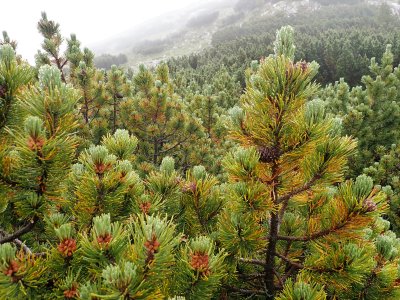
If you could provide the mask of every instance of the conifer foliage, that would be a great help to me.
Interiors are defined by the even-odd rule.
[[[400,299],[399,251],[400,241],[389,228],[399,226],[383,219],[389,208],[387,195],[393,207],[398,198],[398,146],[392,145],[390,153],[364,171],[383,185],[390,184],[394,188],[375,186],[370,176],[362,175],[346,182],[347,160],[355,153],[357,145],[353,138],[342,134],[342,116],[346,125],[346,117],[372,111],[378,92],[388,86],[385,97],[394,103],[399,70],[391,68],[390,48],[385,55],[382,67],[371,64],[377,80],[365,76],[366,92],[358,88],[351,92],[362,100],[352,109],[336,98],[338,89],[345,100],[350,91],[343,81],[319,94],[320,88],[314,81],[319,64],[294,60],[293,28],[285,27],[278,31],[272,56],[253,62],[245,74],[246,88],[237,107],[238,83],[223,69],[211,85],[185,87],[185,80],[175,81],[170,76],[167,64],[162,63],[153,71],[141,66],[134,77],[114,65],[109,71],[95,69],[93,62],[94,55],[86,48],[82,50],[75,34],[68,39],[65,53],[60,52],[62,41],[58,25],[44,14],[37,27],[44,37],[43,51],[37,54],[37,72],[16,54],[16,44],[4,33],[0,51],[0,299],[277,299],[281,300],[360,299]],[[378,123],[384,121],[387,110],[396,107],[393,103],[378,111]],[[397,137],[397,130],[389,130],[384,141]],[[360,145],[376,142],[368,135]],[[374,120],[364,118],[375,130],[378,125]],[[222,152],[232,149],[221,162]],[[390,218],[396,221],[392,208]],[[204,161],[209,169],[198,163]]]
[[[230,262],[236,270],[235,275],[230,278],[231,291],[243,296],[251,295],[266,299],[321,299],[328,297],[342,299],[375,299],[375,295],[380,294],[388,298],[398,296],[397,241],[385,243],[395,237],[379,216],[386,208],[385,195],[373,187],[372,180],[365,176],[358,177],[356,181],[343,182],[343,173],[347,158],[355,149],[355,142],[349,137],[340,137],[340,124],[337,119],[326,116],[323,103],[319,100],[306,101],[315,95],[317,87],[312,81],[318,67],[316,63],[294,62],[293,31],[288,26],[278,32],[274,54],[261,61],[257,71],[249,78],[246,91],[242,98],[242,110],[234,115],[232,135],[242,146],[225,159],[225,165],[231,180],[230,200],[220,218],[218,239],[230,255]]]
[[[376,184],[382,185],[390,197],[390,210],[388,217],[394,230],[399,234],[399,191],[398,187],[399,169],[398,147],[400,140],[399,132],[400,108],[399,101],[400,71],[399,67],[394,67],[394,56],[391,45],[387,45],[386,49],[379,63],[375,58],[371,58],[370,70],[372,74],[363,76],[361,80],[364,86],[351,87],[342,79],[320,91],[320,97],[324,99],[330,112],[342,118],[344,133],[349,134],[358,139],[358,151],[351,158],[351,169],[346,173],[353,178],[362,172],[373,178]]]
[[[135,90],[135,94],[133,98],[126,101],[121,104],[121,117],[123,125],[140,140],[139,149],[139,159],[143,162],[152,163],[158,166],[161,162],[163,157],[175,155],[181,162],[184,158],[184,149],[188,147],[204,135],[200,122],[195,118],[187,113],[185,107],[185,102],[178,98],[178,95],[174,93],[172,82],[170,81],[168,68],[166,64],[161,64],[157,67],[155,76],[143,66],[141,66],[139,72],[133,79]]]

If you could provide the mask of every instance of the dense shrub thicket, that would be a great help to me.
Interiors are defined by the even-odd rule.
[[[59,25],[43,13],[37,27],[43,38],[42,49],[36,54],[36,66],[30,66],[18,53],[17,44],[4,33],[0,45],[0,299],[308,299],[398,299],[400,295],[400,241],[396,236],[400,227],[399,164],[400,70],[398,66],[398,31],[387,30],[398,25],[398,19],[360,4],[351,12],[329,19],[336,11],[322,10],[305,21],[300,13],[291,21],[296,29],[288,25],[275,32],[276,26],[289,20],[282,18],[255,21],[243,26],[244,35],[234,39],[227,38],[235,29],[215,35],[215,46],[201,53],[169,60],[152,69],[141,66],[137,72],[127,71],[114,65],[105,70],[96,68],[94,53],[81,46],[75,34],[67,38],[64,53]]]

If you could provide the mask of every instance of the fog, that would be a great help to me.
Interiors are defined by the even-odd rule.
[[[0,31],[6,30],[10,37],[18,42],[18,51],[23,57],[31,62],[34,62],[34,55],[39,48],[42,41],[42,38],[38,32],[36,26],[42,11],[46,11],[49,19],[54,20],[60,24],[62,35],[68,37],[71,33],[75,33],[84,46],[90,46],[104,39],[106,39],[132,28],[145,21],[178,9],[184,8],[199,1],[193,0],[117,0],[110,1],[100,0],[95,1],[73,0],[68,1],[50,0],[39,0],[35,1],[17,0],[11,1],[4,1],[1,6],[2,14],[0,21]]]

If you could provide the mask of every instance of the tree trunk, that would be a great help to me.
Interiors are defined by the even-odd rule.
[[[275,254],[276,250],[277,238],[279,227],[279,217],[277,213],[272,213],[270,223],[270,235],[268,239],[268,246],[266,254],[266,265],[264,269],[265,274],[265,284],[267,292],[268,292],[267,299],[274,299],[275,293],[274,275],[275,265]]]
[[[112,133],[115,133],[116,129],[116,124],[117,112],[117,108],[116,97],[114,94],[113,99],[113,120]]]
[[[268,245],[266,253],[266,264],[264,269],[264,273],[265,286],[267,293],[266,299],[272,300],[275,298],[276,288],[274,282],[276,268],[275,263],[275,255],[276,251],[277,239],[279,231],[280,220],[279,211],[277,212],[272,212],[270,219],[270,227],[269,236],[267,236]],[[271,192],[271,198],[274,204],[278,206],[278,192],[277,187],[279,183],[278,174],[279,176],[279,156],[274,159],[271,167],[272,175],[273,180],[272,181],[273,188]],[[279,135],[280,127],[277,134],[276,132],[276,137],[275,148],[279,150]]]
[[[159,153],[159,147],[157,139],[155,137],[153,144],[154,147],[153,162],[154,165],[158,165],[157,164]]]

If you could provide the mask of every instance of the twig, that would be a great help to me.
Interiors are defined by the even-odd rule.
[[[278,253],[275,253],[275,257],[276,256],[280,258],[293,266],[299,269],[303,269],[304,267],[305,266],[299,263],[294,262],[285,256]]]
[[[311,188],[316,181],[321,178],[321,175],[318,173],[311,178],[311,180],[306,183],[302,186],[293,190],[289,193],[278,198],[277,203],[280,203],[288,201],[288,200],[294,196],[307,190]]]
[[[31,253],[32,255],[32,252],[30,248],[25,245],[22,241],[18,239],[14,239],[14,241],[13,242],[19,246],[19,247],[23,249],[25,253],[30,255]]]
[[[252,290],[237,288],[232,286],[228,286],[227,288],[232,291],[237,292],[244,294],[251,295],[267,295],[267,293],[263,291],[257,290]]]
[[[284,283],[280,274],[274,269],[273,271],[275,276],[278,280],[281,287],[285,286],[284,285]]]
[[[3,243],[11,242],[18,238],[22,235],[30,231],[34,227],[35,223],[34,219],[33,221],[32,219],[28,224],[18,230],[12,234],[4,237],[5,238],[0,239],[0,244],[5,244]]]
[[[279,240],[294,241],[308,241],[316,239],[327,235],[335,231],[340,229],[345,226],[346,222],[344,222],[344,223],[338,226],[317,232],[313,234],[306,236],[299,237],[293,236],[277,236],[278,241]]]
[[[265,267],[266,265],[267,264],[263,261],[255,259],[247,259],[241,258],[238,260],[244,263],[253,264],[263,266]]]

